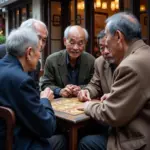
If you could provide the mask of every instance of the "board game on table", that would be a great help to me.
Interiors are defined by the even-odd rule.
[[[81,111],[77,109],[79,106],[83,104],[83,103],[78,100],[78,98],[58,98],[60,99],[55,99],[51,102],[52,106],[55,111],[59,111],[70,114],[71,115],[78,115],[84,113],[84,111]]]

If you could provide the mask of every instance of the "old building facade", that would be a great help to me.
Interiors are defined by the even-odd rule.
[[[0,5],[2,12],[3,16],[5,19],[5,31],[6,37],[12,29],[18,27],[21,22],[29,18],[34,18],[39,19],[45,22],[48,28],[49,36],[47,41],[47,45],[43,54],[42,55],[42,63],[44,64],[46,57],[50,54],[64,48],[63,41],[63,33],[65,28],[69,25],[77,24],[82,26],[86,28],[89,34],[89,39],[86,50],[90,53],[94,53],[96,49],[96,37],[99,31],[105,28],[105,19],[109,16],[117,12],[122,11],[128,11],[132,12],[137,16],[141,23],[142,27],[142,36],[145,41],[150,45],[150,32],[149,28],[150,18],[149,20],[150,12],[150,1],[146,0],[0,0]]]

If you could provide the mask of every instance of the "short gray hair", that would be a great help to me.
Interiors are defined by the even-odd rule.
[[[21,23],[20,27],[25,27],[32,28],[32,29],[36,31],[34,32],[37,32],[34,25],[36,23],[41,24],[45,29],[47,33],[47,37],[48,35],[48,31],[47,27],[44,22],[41,21],[33,18],[31,18]]]
[[[11,55],[19,57],[19,56],[23,56],[24,55],[26,50],[28,47],[32,47],[35,50],[38,46],[38,44],[39,40],[37,35],[35,31],[30,28],[20,28],[12,30],[8,37],[7,36],[6,43],[6,49],[7,53],[11,54]]]
[[[68,38],[69,30],[70,32],[71,27],[72,27],[74,26],[69,26],[65,29],[64,34],[64,38]],[[84,28],[82,28],[85,34],[85,39],[88,40],[88,35],[89,37],[87,30]]]
[[[97,39],[102,39],[105,35],[105,30],[101,30],[97,36]]]
[[[109,31],[113,36],[117,30],[121,31],[124,35],[126,40],[129,41],[131,41],[136,38],[139,39],[141,39],[141,26],[139,22],[136,17],[132,14],[127,12],[119,12],[121,13],[113,14],[115,15],[109,17],[106,21],[107,24],[106,25]]]

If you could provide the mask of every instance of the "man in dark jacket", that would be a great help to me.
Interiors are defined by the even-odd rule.
[[[62,50],[58,52],[51,54],[46,60],[44,71],[44,75],[40,78],[40,86],[42,90],[48,87],[52,89],[54,93],[55,97],[76,97],[81,89],[82,88],[87,85],[93,75],[94,69],[94,64],[95,58],[90,54],[86,52],[85,53],[86,44],[88,40],[88,34],[86,30],[80,26],[75,25],[73,26],[69,26],[65,29],[64,34],[64,44],[66,48],[65,50]]]
[[[22,28],[24,27],[18,29],[11,32],[6,41],[6,47],[7,53],[0,61],[0,68],[1,72],[0,77],[0,94],[0,106],[10,107],[15,112],[16,120],[16,125],[13,132],[14,136],[13,145],[13,150],[66,150],[64,137],[61,135],[54,135],[56,127],[56,120],[54,112],[51,105],[51,101],[53,98],[53,92],[48,88],[47,88],[39,94],[36,89],[35,83],[31,77],[26,73],[33,70],[34,70],[40,57],[41,46],[40,43],[41,43],[35,31],[29,28]],[[4,122],[0,119],[0,149],[3,150],[4,148],[4,140],[5,126]]]
[[[48,35],[48,31],[46,26],[42,21],[34,19],[29,19],[23,22],[22,23],[20,26],[21,27],[27,27],[33,29],[37,34],[41,42],[41,52],[44,48],[46,43],[46,40]],[[34,79],[36,86],[37,90],[39,90],[39,76],[41,65],[39,60],[38,63],[35,70],[34,70],[30,72],[27,73]],[[0,45],[0,60],[4,55],[5,57],[6,51],[6,49],[5,44],[1,44],[3,45]]]
[[[5,44],[1,44],[0,47],[0,59],[4,57],[6,53]]]

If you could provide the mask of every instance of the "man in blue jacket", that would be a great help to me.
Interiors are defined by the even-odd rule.
[[[48,31],[46,25],[41,21],[36,19],[30,18],[32,19],[29,19],[21,23],[20,27],[25,27],[33,29],[37,34],[41,42],[41,49],[43,50],[45,48],[47,36],[48,36]],[[41,65],[40,61],[39,60],[35,70],[28,72],[28,73],[34,80],[35,81],[37,90],[39,90],[39,76]],[[6,46],[5,44],[1,44],[0,47],[0,59],[4,57],[6,53]]]
[[[54,135],[56,127],[56,119],[50,102],[53,97],[53,92],[48,88],[47,88],[39,94],[36,89],[35,83],[31,77],[26,73],[33,70],[34,70],[40,57],[41,47],[41,41],[38,37],[36,32],[31,29],[22,27],[18,29],[11,32],[6,41],[6,46],[7,54],[0,61],[0,68],[1,72],[0,77],[0,94],[0,105],[3,106],[8,107],[14,110],[16,118],[16,125],[14,130],[13,145],[13,150],[66,150],[65,140],[62,135]],[[5,130],[5,126],[4,122],[0,119],[0,149],[3,150],[4,148]]]
[[[5,44],[1,44],[0,47],[0,59],[4,57],[6,53],[5,46]]]

